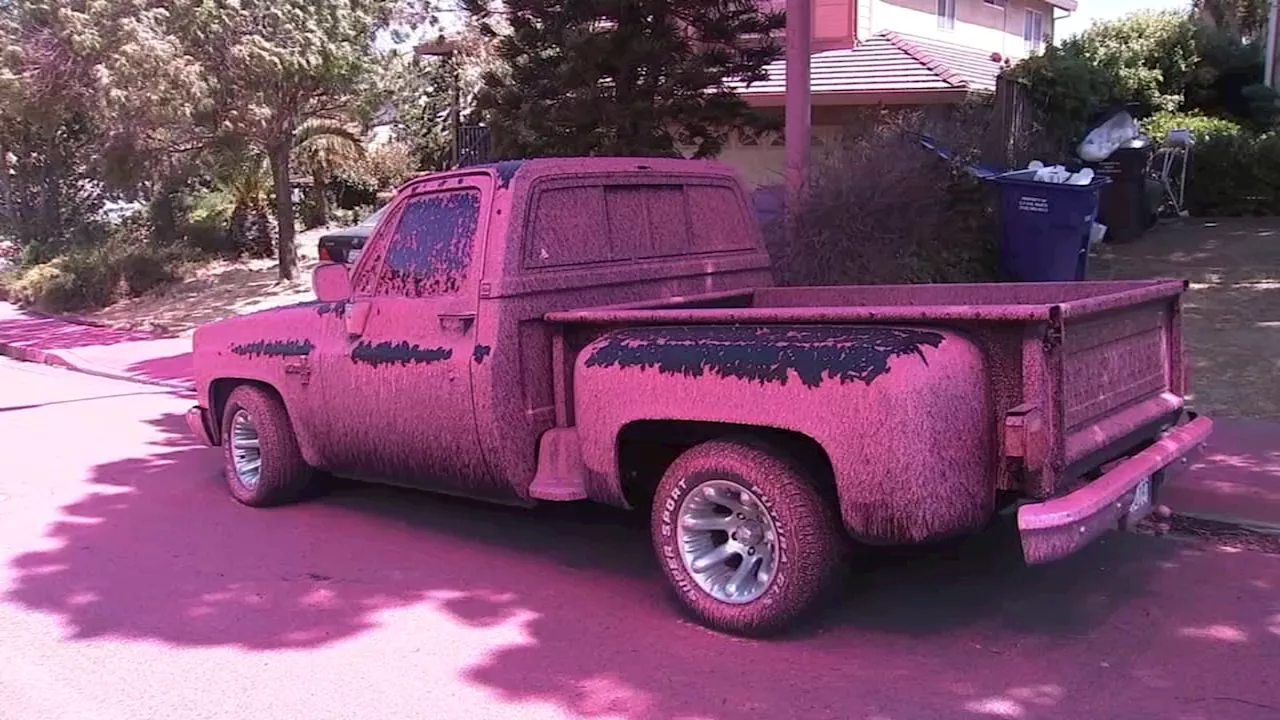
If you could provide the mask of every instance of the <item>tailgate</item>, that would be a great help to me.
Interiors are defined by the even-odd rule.
[[[1065,461],[1071,464],[1179,411],[1183,405],[1186,388],[1183,361],[1180,304],[1180,295],[1165,295],[1161,297],[1135,298],[1133,304],[1097,308],[1064,306],[1061,350],[1062,373],[1061,410]]]
[[[1110,413],[1134,403],[1174,389],[1173,370],[1170,364],[1173,309],[1168,302],[1156,302],[1094,318],[1066,322],[1063,345],[1065,430],[1069,433]]]

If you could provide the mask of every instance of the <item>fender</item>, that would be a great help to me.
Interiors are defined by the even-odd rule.
[[[201,325],[193,336],[194,379],[200,405],[209,409],[212,422],[219,423],[217,400],[213,395],[214,383],[222,381],[252,381],[271,387],[280,395],[291,417],[299,418],[297,390],[310,383],[311,369],[310,357],[316,346],[308,336],[305,318],[318,312],[318,303],[302,303]],[[316,464],[320,457],[304,424],[295,422],[294,428],[301,452],[308,463]]]
[[[699,421],[774,428],[808,435],[824,449],[832,463],[843,522],[850,534],[861,541],[887,544],[918,542],[980,528],[994,511],[994,428],[985,360],[979,347],[959,332],[924,327],[865,325],[644,326],[617,330],[596,339],[577,356],[574,371],[575,421],[583,461],[600,495],[621,495],[617,439],[626,424],[643,420]]]

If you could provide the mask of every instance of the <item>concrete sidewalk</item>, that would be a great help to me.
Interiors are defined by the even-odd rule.
[[[143,333],[75,323],[42,314],[22,310],[8,303],[0,302],[0,354],[20,360],[64,367],[91,374],[134,381],[179,390],[193,390],[190,336],[160,337]]]
[[[1160,501],[1179,514],[1280,532],[1280,422],[1232,418],[1215,418],[1215,430],[1202,460],[1165,490]],[[193,390],[190,337],[160,338],[141,333],[75,324],[44,315],[24,311],[5,303],[0,303],[0,354],[22,360],[60,366],[96,375],[147,383],[179,390]]]

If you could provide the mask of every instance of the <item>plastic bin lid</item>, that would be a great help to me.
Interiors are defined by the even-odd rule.
[[[1111,178],[1096,174],[1088,185],[1075,185],[1064,183],[1057,183],[1043,182],[1034,180],[1035,170],[1026,169],[1002,174],[989,179],[993,182],[1003,184],[1032,187],[1049,191],[1058,190],[1070,192],[1079,191],[1088,191],[1102,186],[1111,182]]]

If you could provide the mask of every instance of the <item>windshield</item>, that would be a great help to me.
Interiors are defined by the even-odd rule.
[[[358,224],[361,226],[372,226],[376,224],[385,213],[390,203],[381,207]]]

